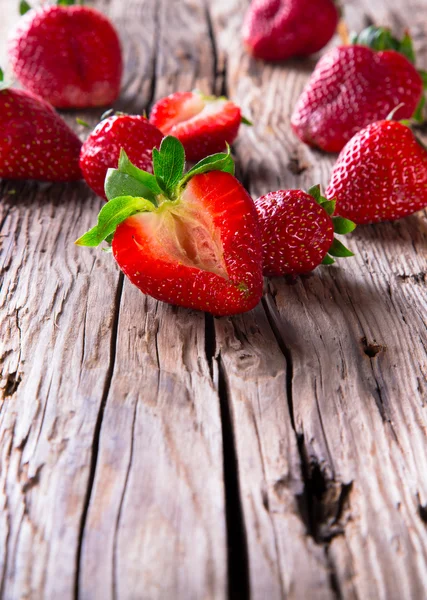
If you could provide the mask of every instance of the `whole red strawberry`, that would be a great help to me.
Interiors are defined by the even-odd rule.
[[[23,86],[42,97],[57,108],[78,108],[110,105],[119,95],[122,70],[122,59],[119,38],[113,26],[105,16],[95,9],[83,6],[73,6],[75,0],[70,0],[66,3],[58,1],[58,5],[51,5],[35,10],[30,10],[21,20],[9,43],[9,56],[14,73]]]
[[[407,216],[427,206],[427,152],[408,127],[401,123],[389,120],[384,120],[372,124],[360,131],[349,141],[340,154],[333,170],[330,183],[326,191],[326,197],[336,199],[336,207],[337,213],[352,220],[358,224],[394,220]]]
[[[83,177],[79,167],[80,140],[51,106],[41,98],[27,91],[8,88],[4,86],[0,90],[0,177],[10,179],[29,179],[63,182],[78,180]],[[4,78],[0,70],[0,81]]]
[[[227,144],[232,144],[237,136],[242,117],[240,108],[226,98],[206,96],[197,91],[192,92],[178,92],[160,100],[153,106],[150,116],[150,122],[162,131],[163,135],[171,135],[179,139],[185,148],[186,158],[191,161],[200,160],[208,155],[223,151]],[[246,119],[242,119],[244,123],[249,123]]]
[[[339,152],[355,133],[370,123],[383,119],[398,105],[402,104],[396,115],[396,119],[408,119],[420,112],[423,99],[423,81],[413,64],[414,59],[411,38],[407,35],[400,41],[393,37],[388,29],[370,27],[355,38],[353,45],[336,47],[321,58],[296,105],[291,120],[292,127],[300,139],[306,143],[328,152]]]
[[[109,171],[105,188],[110,199],[100,212],[97,225],[75,243],[95,247],[104,240],[112,243],[113,254],[119,266],[132,282],[143,292],[168,303],[206,311],[218,315],[230,315],[251,310],[259,301],[262,294],[262,257],[259,228],[254,203],[243,187],[233,176],[234,164],[229,154],[217,154],[204,159],[184,175],[185,154],[182,144],[170,135],[163,140],[160,150],[153,150],[154,175],[143,171],[132,165],[125,153],[121,153],[118,169]]]
[[[295,275],[310,272],[322,263],[331,265],[334,261],[332,256],[345,257],[354,255],[338,240],[333,237],[335,233],[345,234],[354,230],[355,226],[351,221],[340,217],[334,217],[335,202],[322,197],[319,186],[315,186],[307,193],[301,190],[279,190],[258,198],[255,202],[261,230],[263,253],[263,273],[267,276]]]
[[[159,147],[163,137],[162,133],[144,117],[136,115],[129,115],[120,114],[106,118],[100,122],[82,146],[80,158],[80,166],[87,184],[100,196],[105,198],[104,185],[107,169],[117,167],[121,149],[125,150],[132,162],[141,169],[152,172],[152,151],[154,147]]]
[[[335,33],[339,18],[339,12],[333,0],[253,0],[244,19],[243,30],[243,40],[248,50],[254,57],[269,61],[280,61],[295,56],[306,56],[317,52],[327,44]]]

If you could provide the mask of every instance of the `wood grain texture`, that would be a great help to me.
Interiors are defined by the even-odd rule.
[[[359,228],[348,240],[357,257],[295,281],[269,280],[262,304],[245,316],[217,319],[192,311],[170,307],[143,296],[120,276],[109,255],[74,248],[72,241],[93,223],[101,204],[82,183],[70,186],[3,183],[0,207],[2,284],[0,295],[0,598],[80,598],[91,599],[182,598],[374,598],[398,600],[425,598],[427,590],[426,398],[427,394],[426,276],[427,219],[423,213],[396,223]],[[239,175],[254,197],[273,189],[326,184],[334,158],[312,151],[297,141],[288,126],[291,110],[314,65],[315,58],[272,66],[248,58],[240,44],[240,25],[249,0],[102,0],[93,3],[111,16],[122,37],[126,65],[123,92],[116,108],[142,113],[155,99],[180,88],[230,94],[256,126],[243,129],[235,146]],[[345,6],[348,24],[356,30],[371,22],[390,24],[400,32],[408,25],[414,34],[421,68],[427,66],[427,27],[421,18],[426,1],[346,0]],[[8,2],[0,0],[5,17],[1,31],[17,19]],[[79,115],[95,124],[100,110]]]
[[[287,440],[290,435],[290,419],[264,418],[264,410],[275,414],[289,404],[301,461],[300,475],[305,480],[306,531],[324,553],[315,574],[319,575],[329,568],[329,593],[347,598],[423,598],[426,592],[426,534],[423,509],[425,503],[426,435],[426,286],[426,216],[422,214],[395,224],[359,228],[349,243],[358,257],[330,269],[321,269],[291,286],[281,279],[271,280],[263,305],[287,364],[288,386],[282,383],[265,393],[250,397],[248,387],[254,383],[254,369],[240,369],[238,352],[230,352],[230,342],[220,329],[219,353],[228,355],[227,371],[237,373],[239,384],[245,391],[247,422],[242,422],[242,403],[232,379],[229,384],[237,445],[244,512],[247,530],[252,597],[264,597],[267,589],[277,594],[277,578],[272,572],[265,582],[258,574],[260,544],[272,546],[270,527],[256,527],[268,511],[274,523],[277,512],[290,516],[289,495],[295,496],[294,480],[280,464],[284,451],[271,440]],[[213,9],[216,35],[227,73],[227,88],[256,124],[254,131],[243,131],[236,146],[245,181],[254,197],[276,188],[306,187],[320,181],[325,186],[334,160],[300,145],[290,131],[289,114],[309,74],[298,62],[270,68],[243,55],[237,36],[245,2],[218,2]],[[350,4],[347,19],[356,28],[377,20],[401,31],[409,23],[418,32],[423,3],[412,5],[413,25],[404,9],[388,3]],[[298,572],[303,559],[290,569],[289,561],[280,562],[280,552],[273,562],[279,566],[286,597],[318,597],[328,592],[319,576],[317,593],[296,586],[317,584],[309,573]],[[247,363],[258,356],[259,340],[245,323],[239,335]],[[258,472],[253,461],[247,465],[248,447],[255,451],[259,464],[280,465],[278,472]],[[265,378],[272,386],[277,369],[270,344]],[[282,531],[275,532],[276,547],[289,541]],[[264,504],[252,500],[266,488],[270,491]],[[427,59],[425,45],[418,44],[421,67]],[[274,485],[281,484],[281,497],[275,493]],[[296,552],[294,532],[289,546]],[[268,509],[273,498],[277,510]]]

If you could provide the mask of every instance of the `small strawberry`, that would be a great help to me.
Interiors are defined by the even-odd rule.
[[[263,271],[265,276],[279,276],[289,274],[295,275],[310,272],[320,264],[334,264],[334,257],[348,257],[353,255],[341,242],[334,237],[334,233],[345,234],[354,230],[355,224],[345,218],[333,216],[336,202],[322,197],[319,186],[313,186],[308,193],[301,190],[281,190],[269,193],[255,201],[261,229],[263,252]]]
[[[83,177],[79,167],[80,140],[55,111],[52,106],[32,93],[22,90],[8,88],[5,84],[0,83],[0,177],[10,179],[30,179],[63,182],[78,180]],[[0,69],[0,81],[3,82],[3,74]]]
[[[369,125],[354,136],[342,150],[334,167],[329,185],[325,193],[326,197],[336,199],[337,213],[352,220],[358,224],[395,220],[411,214],[427,206],[427,152],[406,124],[390,120],[384,120]]]
[[[205,96],[196,90],[192,92],[178,92],[160,100],[153,106],[150,116],[150,122],[162,131],[163,135],[171,135],[179,139],[184,147],[187,159],[191,161],[197,161],[211,154],[224,150],[227,144],[231,145],[237,137],[240,123],[251,124],[246,119],[242,117],[240,108],[224,97]]]
[[[291,120],[292,126],[298,137],[306,143],[328,152],[339,152],[355,133],[370,123],[383,119],[398,105],[403,104],[396,115],[397,119],[420,118],[424,101],[422,72],[418,72],[412,63],[415,59],[410,36],[407,33],[401,41],[393,37],[388,29],[370,27],[353,39],[353,44],[332,49],[321,58],[296,105]]]
[[[168,136],[163,140],[160,150],[153,150],[154,175],[144,172],[133,165],[122,150],[117,170],[109,169],[105,187],[109,201],[100,212],[97,225],[77,241],[77,245],[96,246],[103,241],[112,242],[112,252],[120,268],[142,292],[169,303],[210,312],[217,315],[230,315],[251,310],[259,301],[262,294],[262,258],[259,228],[254,203],[243,187],[233,176],[234,164],[230,154],[218,154],[205,158],[184,175],[185,154],[182,144],[175,138]]]
[[[131,161],[138,167],[152,173],[152,151],[154,147],[159,147],[163,137],[162,133],[148,121],[144,116],[117,114],[101,121],[90,135],[83,145],[80,157],[80,166],[87,184],[100,196],[106,198],[104,191],[104,184],[107,170],[117,165],[122,147],[126,151]]]
[[[42,97],[57,108],[78,108],[110,105],[119,95],[122,70],[122,59],[119,38],[111,22],[101,13],[95,9],[83,6],[74,6],[76,0],[57,0],[57,4],[31,10],[27,2],[21,2],[21,14],[29,11],[20,22],[10,41],[8,51],[14,73],[23,86]]]
[[[333,0],[253,0],[245,16],[242,35],[245,45],[250,53],[256,58],[271,61],[280,61],[296,56],[306,56],[316,53],[328,43],[334,34],[339,20],[339,11]]]

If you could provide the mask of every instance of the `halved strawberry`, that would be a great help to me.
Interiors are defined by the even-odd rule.
[[[118,169],[109,169],[105,189],[109,201],[100,212],[97,226],[76,241],[77,245],[96,246],[103,241],[112,242],[113,255],[122,270],[141,291],[165,302],[206,311],[219,315],[230,315],[250,310],[259,302],[262,292],[262,257],[259,228],[254,203],[243,187],[233,176],[234,164],[230,154],[217,154],[206,158],[184,175],[185,156],[183,147],[177,139],[170,136],[163,140],[160,150],[153,150],[154,175],[143,171],[134,166],[122,150]]]
[[[269,193],[255,201],[261,228],[263,251],[263,271],[265,276],[279,276],[287,274],[303,274],[311,271],[321,264],[334,264],[334,257],[346,257],[354,255],[335,237],[334,233],[345,234],[354,230],[355,224],[343,217],[334,217],[335,201],[327,199],[321,195],[320,186],[313,186],[307,193],[302,190],[281,190]]]
[[[187,160],[195,161],[214,153],[223,151],[227,144],[232,144],[237,136],[242,117],[240,108],[226,98],[222,97],[206,96],[197,91],[192,92],[178,92],[160,100],[153,106],[150,116],[150,122],[162,131],[163,135],[171,135],[179,139],[184,147]],[[244,123],[249,123],[246,119],[242,119]]]

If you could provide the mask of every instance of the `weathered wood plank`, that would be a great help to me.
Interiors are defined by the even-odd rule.
[[[125,281],[118,326],[116,357],[112,382],[106,402],[93,492],[84,534],[81,562],[80,590],[83,598],[93,598],[95,589],[99,598],[222,598],[226,595],[227,575],[225,513],[221,425],[218,396],[213,384],[205,351],[205,318],[203,314],[167,307],[145,297]],[[214,73],[212,52],[204,9],[194,0],[144,3],[154,13],[149,24],[143,2],[139,4],[147,31],[156,38],[154,62],[155,75],[154,96],[160,97],[177,89],[199,88],[209,92],[213,84]]]
[[[264,307],[283,353],[288,372],[287,390],[282,378],[273,379],[280,357],[272,344],[260,343],[246,316],[233,322],[240,342],[239,352],[231,351],[229,335],[224,324],[217,324],[218,353],[225,366],[235,431],[243,509],[247,531],[252,597],[264,597],[267,590],[277,596],[277,578],[288,581],[285,590],[291,597],[310,597],[294,586],[293,576],[301,586],[300,564],[290,566],[288,561],[280,562],[280,574],[264,568],[260,578],[255,568],[260,564],[260,548],[273,548],[288,541],[281,531],[271,527],[268,517],[275,523],[279,514],[295,511],[295,479],[289,477],[282,448],[271,441],[290,439],[290,419],[264,418],[264,412],[276,414],[289,404],[300,451],[302,474],[295,467],[298,491],[303,474],[308,521],[307,532],[325,554],[317,569],[318,577],[329,564],[331,573],[329,592],[347,597],[418,598],[425,597],[427,540],[424,520],[426,451],[425,436],[426,326],[425,321],[426,295],[425,218],[422,214],[393,225],[360,228],[349,243],[359,257],[331,269],[323,269],[291,286],[281,279],[271,280]],[[245,181],[254,196],[282,187],[306,187],[319,181],[325,185],[334,159],[312,151],[298,143],[291,133],[288,116],[310,72],[312,61],[270,67],[244,56],[237,36],[247,1],[218,2],[211,8],[220,56],[226,67],[229,93],[241,104],[257,126],[242,133],[236,146]],[[411,23],[404,4],[376,3],[353,3],[348,10],[350,25],[358,28],[378,17],[388,24]],[[259,371],[259,353],[268,354],[261,372],[271,388],[261,395],[259,382],[253,382]],[[415,30],[420,27],[419,16],[426,4],[421,2],[413,6],[412,20]],[[241,353],[246,363],[258,365],[247,370],[238,366]],[[281,482],[282,495],[278,497],[272,484]],[[260,502],[264,489],[270,490],[265,503]],[[295,532],[289,543],[296,553]],[[268,472],[262,464],[278,466]],[[303,173],[293,172],[296,161]],[[319,594],[328,592],[320,583]],[[426,62],[425,48],[420,64]],[[310,574],[303,583],[310,586]],[[254,456],[248,461],[249,448]],[[279,553],[272,564],[278,564]]]

